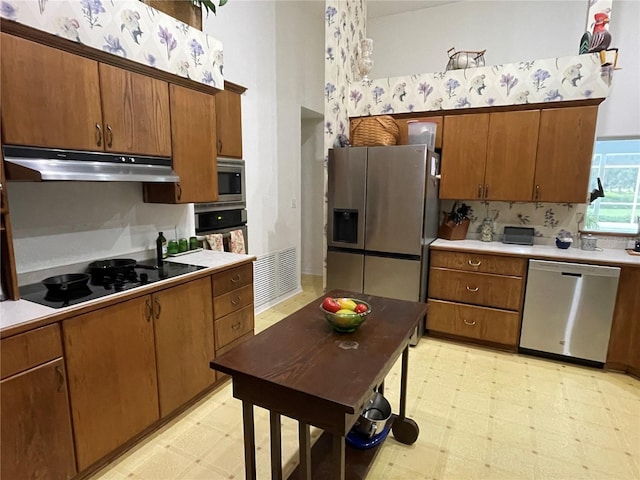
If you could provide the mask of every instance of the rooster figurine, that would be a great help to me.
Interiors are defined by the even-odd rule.
[[[593,32],[591,35],[588,31],[584,33],[581,39],[579,52],[580,54],[598,52],[608,49],[608,48],[611,43],[611,35],[605,26],[609,23],[609,18],[607,14],[603,12],[599,12],[594,15],[595,23],[593,28]]]

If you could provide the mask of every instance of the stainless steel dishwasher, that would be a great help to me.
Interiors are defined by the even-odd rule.
[[[606,358],[620,271],[618,267],[611,267],[538,260],[530,260],[529,265],[520,342],[520,350],[570,357],[603,364]]]

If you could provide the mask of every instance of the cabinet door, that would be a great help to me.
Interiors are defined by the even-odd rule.
[[[1,69],[2,123],[3,143],[8,144],[101,151],[103,147],[103,140],[99,131],[102,121],[99,91],[98,63],[94,61],[6,34],[1,34]]]
[[[176,184],[145,184],[145,201],[165,203],[202,203],[216,201],[218,197],[216,144],[216,120],[215,101],[213,96],[174,85],[170,85],[171,130],[172,134],[173,167],[180,178],[180,182]]]
[[[597,117],[597,106],[587,106],[541,110],[534,188],[534,200],[542,202],[573,203],[586,203]]]
[[[241,98],[240,94],[226,90],[218,92],[215,96],[215,103],[217,119],[216,127],[217,135],[217,152],[219,156],[238,158],[242,158],[242,133],[241,110]]]
[[[444,125],[441,170],[441,178],[439,193],[440,199],[479,199],[483,197],[485,168],[489,125],[489,114],[470,114],[466,115],[445,116]]]
[[[157,382],[153,328],[150,309],[150,295],[127,301],[63,321],[63,334],[68,374],[78,469],[83,470],[118,447],[159,419]]]
[[[76,473],[70,415],[63,360],[59,358],[32,369],[0,381],[2,422],[0,424],[1,433],[2,457],[0,475],[3,479],[69,479],[74,477]]]
[[[608,367],[630,371],[636,375],[640,375],[640,320],[640,297],[638,293],[638,285],[640,285],[640,268],[635,267],[623,267],[621,270],[609,344],[606,362]]]
[[[105,149],[112,152],[162,156],[171,156],[171,145],[168,86],[166,82],[104,64],[100,64],[100,81],[105,134]]]
[[[160,412],[162,418],[191,399],[215,382],[215,372],[209,367],[209,363],[214,357],[214,330],[211,289],[211,277],[206,277],[153,294],[155,342],[156,347]]]
[[[503,112],[490,114],[485,180],[484,199],[500,201],[531,201],[535,168],[540,112],[536,110],[525,111]]]

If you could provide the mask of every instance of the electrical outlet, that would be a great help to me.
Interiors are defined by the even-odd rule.
[[[293,209],[297,208],[297,201],[294,197],[291,201],[291,208]]]

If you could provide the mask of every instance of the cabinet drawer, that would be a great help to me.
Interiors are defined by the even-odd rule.
[[[214,298],[214,318],[218,319],[225,316],[246,306],[253,303],[254,299],[253,292],[253,285],[250,284]]]
[[[527,258],[521,258],[479,254],[468,252],[450,252],[446,251],[432,250],[430,257],[430,266],[475,272],[520,276],[524,276],[527,265]]]
[[[521,310],[522,303],[523,279],[519,277],[494,275],[490,274],[465,272],[440,268],[430,268],[428,297],[517,311]]]
[[[428,301],[429,307],[426,324],[428,330],[464,337],[482,340],[505,345],[516,346],[519,338],[520,314],[496,309],[458,304],[430,299]]]
[[[254,320],[253,303],[235,312],[215,321],[215,345],[216,351],[228,345],[235,340],[253,330],[254,326]]]
[[[62,351],[61,334],[59,324],[53,324],[41,328],[3,339],[0,344],[0,362],[1,378],[3,379],[17,373],[31,368],[62,356]]]
[[[235,268],[231,270],[220,273],[213,276],[213,293],[214,297],[221,295],[246,285],[253,283],[253,266],[250,262],[250,264]]]

